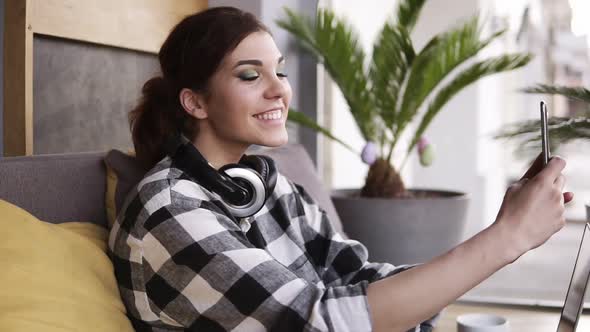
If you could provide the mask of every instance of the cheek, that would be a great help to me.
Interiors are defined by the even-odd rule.
[[[231,94],[228,98],[231,102],[234,109],[238,109],[249,110],[255,107],[260,98],[258,91],[256,89],[249,87],[241,87],[233,90]]]
[[[254,98],[252,93],[249,93],[247,89],[233,89],[230,87],[226,87],[225,91],[216,95],[215,101],[212,104],[212,114],[209,116],[219,122],[232,125],[235,123],[243,125],[245,119],[252,110],[250,109],[254,107],[255,98]]]
[[[255,94],[247,89],[236,89],[232,94],[227,96],[226,102],[226,108],[224,112],[229,117],[231,117],[231,121],[239,123],[243,125],[245,120],[252,114],[256,112],[258,99]]]

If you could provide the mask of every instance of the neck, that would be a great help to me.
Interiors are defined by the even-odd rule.
[[[245,152],[248,146],[243,144],[238,144],[234,142],[221,141],[219,138],[212,135],[208,135],[205,133],[200,131],[196,138],[192,142],[207,161],[216,169],[218,169],[227,164],[234,163],[238,163],[240,159]]]

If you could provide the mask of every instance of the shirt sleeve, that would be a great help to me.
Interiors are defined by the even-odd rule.
[[[263,250],[252,246],[236,223],[225,215],[210,201],[172,197],[169,204],[156,209],[144,220],[145,234],[142,239],[145,291],[154,314],[172,325],[177,325],[191,331],[356,331],[371,331],[371,323],[366,300],[367,281],[357,278],[360,282],[350,283],[335,283],[329,287],[313,284],[299,277]]]
[[[382,263],[368,262],[368,252],[365,246],[356,240],[344,239],[339,233],[335,231],[326,213],[305,190],[302,186],[292,183],[293,188],[300,198],[300,203],[307,219],[306,227],[302,227],[302,231],[308,252],[324,282],[328,288],[361,283],[370,283],[407,270],[417,265],[403,265],[395,266],[389,263]],[[440,317],[440,313],[422,323],[410,331],[418,331],[422,332],[431,331]]]
[[[406,270],[415,265],[403,265],[395,266],[389,263],[380,263],[368,262],[368,252],[365,246],[356,240],[345,239],[335,231],[326,213],[300,185],[293,183],[294,189],[300,198],[301,207],[305,212],[307,224],[302,226],[302,231],[307,250],[314,262],[322,279],[327,286],[335,286],[353,284],[362,281],[372,282]]]

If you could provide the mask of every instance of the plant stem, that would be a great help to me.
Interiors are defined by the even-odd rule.
[[[401,165],[399,169],[400,175],[406,163],[409,158],[409,154],[406,154],[405,158],[403,160]]]
[[[395,140],[390,146],[390,148],[386,159],[384,160],[386,160],[390,163],[391,163],[390,161],[392,157],[393,150],[395,145]]]
[[[396,145],[398,141],[399,137],[399,135],[395,135],[394,133],[393,141],[390,147],[390,149],[386,160],[390,163],[391,163],[391,160],[394,148]]]
[[[381,132],[380,143],[380,155],[383,156],[384,154],[385,137],[385,131],[383,131]]]

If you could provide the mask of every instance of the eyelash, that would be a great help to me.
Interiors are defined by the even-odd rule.
[[[240,79],[244,81],[253,81],[257,79],[258,77],[259,79],[259,75],[254,75],[256,76],[240,76]]]
[[[239,78],[242,80],[247,81],[253,81],[259,78],[260,76],[258,73],[257,75],[251,76],[242,76],[242,74]],[[286,73],[282,72],[276,72],[277,76],[281,78],[287,78],[288,76]]]

